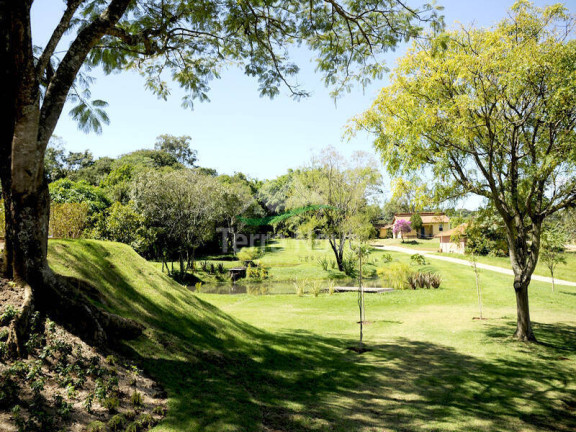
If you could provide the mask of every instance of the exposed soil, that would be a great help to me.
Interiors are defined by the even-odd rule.
[[[22,304],[23,290],[13,283],[0,278],[0,432],[33,431],[61,431],[80,432],[92,430],[113,431],[135,430],[144,431],[155,425],[166,414],[166,394],[162,388],[130,362],[111,352],[105,353],[99,352],[53,322],[39,315],[34,316],[33,330],[27,345],[29,353],[27,359],[5,359],[7,332],[11,314]]]

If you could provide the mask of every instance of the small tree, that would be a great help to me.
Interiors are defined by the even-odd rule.
[[[542,236],[541,251],[541,256],[542,262],[546,265],[550,272],[552,281],[552,292],[555,292],[554,270],[558,264],[566,264],[566,260],[563,254],[565,247],[565,235],[561,230],[556,229],[545,230]]]
[[[394,223],[393,228],[393,232],[396,236],[399,232],[401,236],[402,244],[404,241],[404,234],[408,234],[411,230],[411,222],[403,219],[399,219]]]
[[[411,223],[411,228],[417,232],[422,228],[423,224],[422,218],[421,217],[419,213],[414,213],[411,217],[410,221]]]

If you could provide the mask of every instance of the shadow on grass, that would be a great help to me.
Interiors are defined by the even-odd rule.
[[[346,349],[355,340],[327,337],[305,331],[266,332],[234,318],[183,289],[169,290],[156,273],[148,275],[148,291],[136,286],[114,262],[105,248],[94,242],[87,242],[80,251],[70,247],[62,257],[72,263],[85,262],[74,269],[85,279],[97,283],[103,297],[101,303],[106,308],[141,321],[148,327],[144,336],[123,346],[125,353],[135,359],[164,385],[170,397],[170,410],[160,429],[174,431],[258,431],[273,432],[326,431],[354,432],[435,430],[470,431],[572,431],[576,429],[576,420],[572,410],[576,403],[573,362],[558,360],[575,354],[575,327],[568,325],[552,326],[537,324],[535,330],[542,343],[535,350],[536,355],[522,356],[515,355],[487,360],[464,354],[442,345],[400,338],[393,343],[369,346],[372,351],[359,355]],[[513,325],[493,326],[487,330],[488,339],[505,340],[513,331]],[[146,273],[146,267],[138,267],[136,262],[131,270],[136,274]]]
[[[486,362],[439,345],[408,340],[400,340],[394,344],[371,346],[372,351],[361,355],[345,351],[342,341],[299,331],[275,335],[258,334],[259,344],[247,342],[232,349],[222,349],[217,356],[210,352],[200,352],[196,362],[143,358],[144,366],[163,381],[172,397],[171,411],[165,425],[176,430],[218,431],[222,430],[294,432],[301,431],[451,430],[528,431],[574,431],[576,422],[570,410],[576,400],[576,396],[567,383],[566,371],[556,365],[553,370],[544,368],[542,362],[505,360]]]

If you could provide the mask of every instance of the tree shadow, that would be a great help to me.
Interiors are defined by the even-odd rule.
[[[131,277],[115,264],[120,257],[111,256],[107,249],[95,242],[87,242],[81,247],[59,251],[74,269],[78,278],[93,282],[100,294],[96,301],[104,308],[138,320],[147,326],[143,336],[122,345],[122,352],[134,359],[166,388],[170,399],[169,413],[161,426],[167,430],[181,431],[296,432],[302,431],[371,432],[387,430],[398,431],[553,431],[566,432],[576,430],[576,388],[574,384],[575,327],[568,324],[551,325],[534,323],[541,344],[515,344],[513,349],[526,349],[534,355],[478,358],[439,344],[400,338],[388,343],[370,346],[371,351],[359,355],[346,349],[355,339],[329,337],[302,330],[270,333],[238,320],[192,294],[183,287],[169,285],[164,275],[146,274],[148,267],[136,259],[131,262]],[[486,337],[499,343],[514,343],[509,339],[515,325],[511,324],[487,326]],[[129,280],[136,274],[145,279]]]

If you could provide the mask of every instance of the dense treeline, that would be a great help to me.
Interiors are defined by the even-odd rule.
[[[219,175],[214,169],[198,166],[197,152],[190,147],[191,137],[162,135],[157,138],[153,149],[141,149],[116,158],[104,157],[95,159],[90,152],[67,152],[58,140],[53,140],[46,153],[45,164],[51,199],[50,233],[51,237],[104,239],[129,244],[139,253],[149,259],[180,262],[177,274],[183,274],[193,266],[195,256],[209,252],[235,253],[240,247],[251,246],[254,238],[260,244],[265,233],[313,239],[320,235],[328,237],[340,269],[344,259],[344,242],[349,239],[365,239],[375,235],[372,224],[377,221],[391,222],[395,213],[435,210],[424,181],[416,177],[396,180],[391,185],[392,197],[381,205],[382,183],[376,163],[362,154],[347,161],[333,149],[327,149],[307,166],[292,170],[273,179],[263,181],[250,178],[243,174]],[[445,209],[454,226],[467,222],[468,252],[480,255],[506,256],[508,252],[503,223],[491,208],[487,207],[476,211]],[[574,211],[564,211],[548,224],[550,230],[561,232],[566,243],[576,238],[573,227],[576,217]],[[314,211],[298,211],[308,206],[316,206]]]

